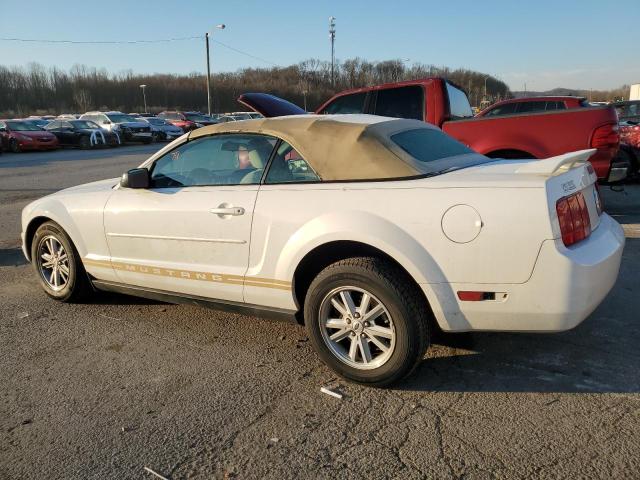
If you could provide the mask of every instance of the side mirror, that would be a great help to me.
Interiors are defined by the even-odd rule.
[[[120,182],[120,186],[124,188],[144,189],[149,188],[150,182],[150,178],[149,171],[145,168],[134,168],[123,174]]]
[[[104,120],[102,123],[105,125],[109,125],[111,122],[108,120]]]

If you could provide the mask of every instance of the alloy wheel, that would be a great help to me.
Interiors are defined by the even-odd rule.
[[[37,263],[40,274],[48,286],[55,291],[60,291],[66,286],[69,280],[70,272],[69,257],[62,243],[54,235],[47,235],[41,239],[38,248],[38,254]]]
[[[365,370],[377,368],[385,364],[392,355],[396,345],[396,333],[392,318],[388,310],[380,300],[370,292],[364,289],[352,286],[346,286],[337,288],[328,293],[321,303],[318,319],[322,337],[332,353],[341,361],[354,368]]]

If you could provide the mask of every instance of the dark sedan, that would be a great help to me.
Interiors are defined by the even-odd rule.
[[[107,131],[100,128],[96,123],[86,120],[55,120],[45,127],[46,130],[54,134],[58,139],[60,145],[67,146],[74,146],[86,149],[104,146],[117,146],[119,143],[117,136]]]

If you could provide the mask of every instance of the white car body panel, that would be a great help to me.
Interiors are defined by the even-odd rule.
[[[421,287],[441,328],[448,331],[491,330],[514,331],[558,331],[574,327],[590,314],[615,284],[625,239],[620,226],[606,214],[598,215],[595,202],[595,174],[583,163],[589,153],[580,153],[542,161],[497,161],[428,178],[394,181],[269,185],[210,186],[149,190],[120,188],[114,179],[69,189],[33,202],[23,210],[23,244],[30,221],[42,216],[58,222],[72,238],[88,272],[96,279],[176,293],[290,311],[300,309],[294,294],[295,272],[302,259],[316,248],[337,241],[359,242],[378,249],[398,262]],[[556,199],[581,190],[588,206],[593,231],[588,238],[568,248],[562,243],[555,208]],[[459,301],[456,291],[497,291],[495,301]],[[146,160],[144,167],[189,138],[187,133]],[[245,213],[220,217],[209,209],[221,207],[241,207]]]
[[[116,274],[122,283],[187,294],[241,302],[243,298],[242,283],[233,279],[245,275],[247,266],[253,209],[258,189],[256,185],[230,187],[202,187],[151,189],[117,189],[109,199],[104,209],[104,228],[113,264],[136,265],[140,268],[118,268]],[[245,213],[235,216],[212,214],[209,210],[221,207],[242,207]],[[208,278],[212,275],[220,276],[219,281],[194,281],[195,272],[202,273],[198,278]],[[151,273],[143,267],[162,269],[162,273]]]

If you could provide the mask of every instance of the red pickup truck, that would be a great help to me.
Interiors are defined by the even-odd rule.
[[[619,142],[617,115],[614,108],[610,106],[568,108],[501,115],[491,115],[474,118],[466,93],[454,84],[441,78],[422,79],[355,89],[342,92],[331,98],[318,109],[315,113],[367,113],[385,116],[418,119],[437,125],[445,132],[482,154],[495,158],[545,158],[573,151],[596,148],[597,152],[590,159],[600,180],[614,181],[626,177],[628,164],[611,167],[612,160],[618,150]]]

